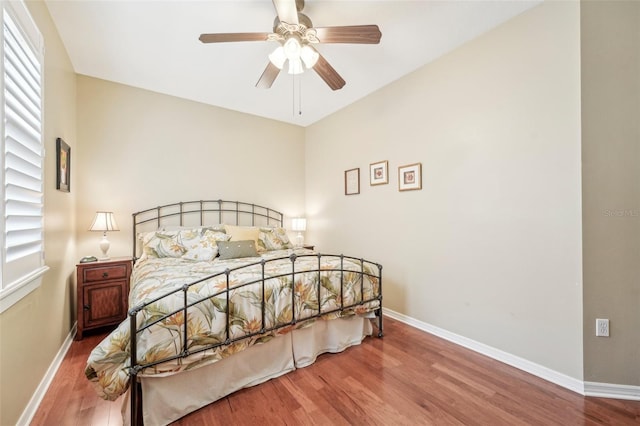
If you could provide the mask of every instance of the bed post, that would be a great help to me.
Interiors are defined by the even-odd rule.
[[[291,261],[291,266],[292,270],[291,274],[292,278],[291,283],[291,296],[292,312],[292,316],[291,325],[295,325],[297,321],[295,311],[296,305],[295,288],[296,290],[295,277],[296,274],[295,269],[295,263],[297,256],[294,252],[288,257]]]
[[[129,312],[130,324],[130,356],[129,378],[130,406],[130,420],[132,426],[142,425],[142,393],[141,386],[137,380],[137,375],[139,368],[137,364],[137,349],[136,344],[137,330],[136,317],[137,311],[132,310]]]
[[[136,218],[136,213],[132,213],[133,221],[133,239],[132,244],[133,249],[132,258],[134,259],[134,263],[136,259],[137,260],[137,244],[136,238],[137,240],[137,236],[136,225],[137,227]]]
[[[378,297],[379,303],[379,308],[376,312],[378,316],[378,337],[381,338],[383,337],[383,328],[382,295],[382,265],[378,263],[379,276],[378,274],[379,286],[379,293]]]

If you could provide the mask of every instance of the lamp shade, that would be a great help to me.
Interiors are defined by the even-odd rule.
[[[310,46],[308,45],[304,45],[301,50],[300,56],[305,65],[307,69],[311,69],[317,62],[319,58],[319,53]]]
[[[298,59],[290,59],[289,62],[288,74],[296,75],[301,74],[304,72],[304,71],[301,59],[297,58]]]
[[[291,60],[300,59],[301,49],[301,45],[299,39],[295,36],[290,36],[286,41],[283,46],[285,55],[286,55],[287,59]]]
[[[292,221],[292,229],[293,231],[302,232],[306,230],[306,219],[304,218],[293,218]]]
[[[111,212],[101,212],[97,212],[93,222],[89,230],[92,231],[104,231],[102,232],[111,231],[119,231],[118,225],[115,220],[114,214]]]
[[[283,46],[279,46],[269,55],[269,59],[278,69],[282,69],[286,60],[287,60],[287,56],[285,54]]]

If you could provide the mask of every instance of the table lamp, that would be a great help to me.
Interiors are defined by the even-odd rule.
[[[107,231],[120,231],[115,220],[113,212],[105,212],[97,211],[94,220],[89,230],[92,231],[103,231],[103,236],[100,242],[100,248],[103,254],[103,256],[98,260],[108,260],[110,259],[107,253],[109,249],[110,244],[107,238]]]
[[[304,242],[304,238],[303,233],[306,229],[306,218],[292,218],[292,230],[298,232],[296,238],[296,247],[302,247]]]

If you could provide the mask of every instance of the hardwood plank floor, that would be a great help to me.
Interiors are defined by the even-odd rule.
[[[640,402],[589,397],[585,397],[526,373],[386,317],[384,339],[366,338],[362,345],[350,348],[339,354],[321,355],[315,364],[257,386],[239,391],[177,421],[174,425],[246,425],[271,424],[294,425],[595,425],[640,425]],[[98,398],[83,373],[87,356],[91,350],[105,335],[99,334],[74,342],[31,424],[35,426],[47,425],[118,426],[122,424],[120,412],[121,401],[107,402]]]

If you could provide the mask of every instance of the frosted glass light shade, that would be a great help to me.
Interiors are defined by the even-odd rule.
[[[298,58],[299,59],[289,59],[289,65],[288,74],[296,75],[304,72],[304,69],[302,65],[302,61]]]
[[[305,65],[307,69],[311,69],[317,62],[319,58],[319,53],[314,49],[308,45],[304,45],[301,50],[300,56]]]
[[[282,46],[280,46],[274,50],[269,56],[269,59],[273,65],[275,65],[278,69],[282,69],[287,58],[285,54],[284,49]]]
[[[292,60],[299,59],[301,54],[301,45],[297,37],[291,35],[286,41],[283,46],[285,55],[286,55],[287,59]]]

